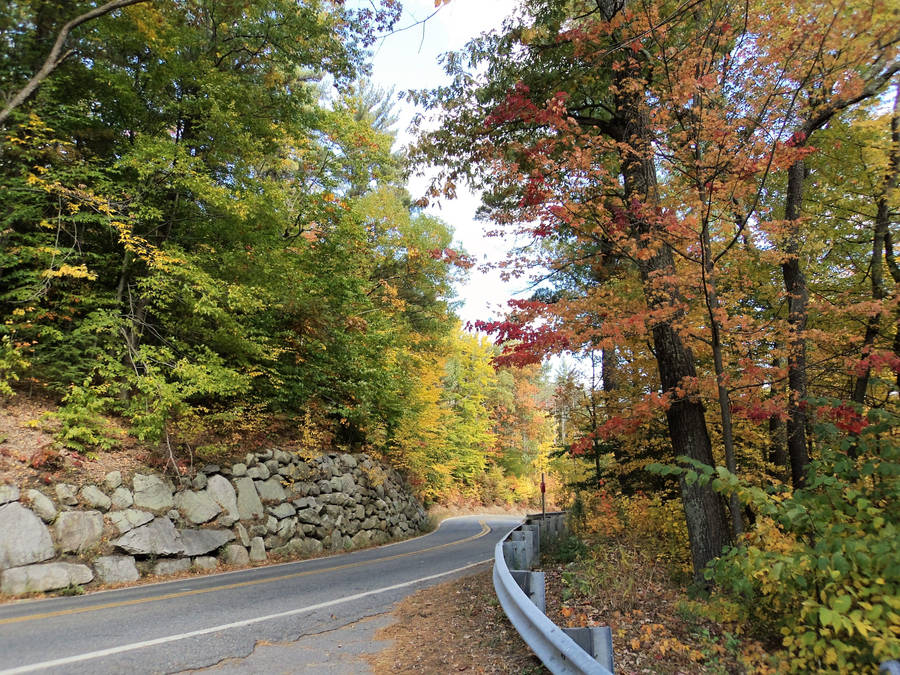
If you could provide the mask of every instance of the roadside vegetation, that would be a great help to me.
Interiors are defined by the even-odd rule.
[[[403,471],[423,500],[524,501],[536,496],[534,473],[549,451],[552,434],[542,405],[548,394],[541,368],[493,370],[491,360],[498,352],[486,339],[463,332],[453,311],[452,282],[472,264],[453,243],[452,227],[417,208],[404,188],[405,158],[394,149],[394,95],[366,82],[368,48],[396,22],[400,8],[392,0],[361,10],[327,2],[175,2],[59,3],[54,0],[15,0],[0,9],[0,88],[7,96],[0,129],[0,396],[9,402],[42,400],[45,408],[23,421],[54,437],[34,448],[6,447],[8,461],[48,474],[132,450],[172,474],[224,460],[277,438],[309,453],[348,448],[370,452]],[[52,40],[69,30],[63,52],[47,61]]]
[[[896,3],[818,0],[604,1],[522,0],[511,18],[444,61],[451,83],[407,96],[427,113],[415,148],[394,149],[394,96],[366,81],[368,51],[398,22],[398,2],[147,0],[12,0],[0,8],[0,392],[0,469],[4,478],[51,482],[131,461],[181,475],[276,440],[301,452],[365,450],[400,470],[426,503],[539,503],[542,472],[557,503],[569,506],[580,538],[559,562],[559,620],[609,622],[630,652],[622,662],[638,671],[873,672],[880,661],[900,657],[900,338],[895,243],[900,202],[900,23]],[[452,226],[425,213],[426,201],[453,197],[463,183],[482,193],[482,217],[514,243],[505,272],[533,278],[532,295],[511,301],[506,316],[465,331],[454,313],[452,285],[474,263],[454,241]],[[427,197],[416,201],[405,189],[406,172],[429,165],[439,172]]]

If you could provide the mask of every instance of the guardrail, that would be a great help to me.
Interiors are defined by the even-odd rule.
[[[610,627],[560,628],[545,615],[545,573],[531,571],[534,562],[539,561],[541,548],[559,537],[565,530],[565,514],[554,513],[544,516],[529,516],[526,522],[510,531],[495,547],[493,581],[496,594],[505,613],[524,640],[551,672],[557,675],[613,675],[613,656]]]

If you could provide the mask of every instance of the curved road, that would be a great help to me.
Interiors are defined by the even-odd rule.
[[[434,533],[400,543],[331,557],[236,571],[66,598],[55,598],[0,606],[0,675],[19,673],[169,673],[209,666],[231,658],[250,655],[258,641],[291,642],[301,637],[330,631],[388,610],[391,605],[421,587],[445,581],[460,572],[492,558],[494,545],[519,520],[501,515],[447,519]]]

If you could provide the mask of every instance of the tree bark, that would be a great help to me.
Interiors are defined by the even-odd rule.
[[[615,352],[615,348],[603,348],[601,352],[602,384],[603,391],[608,394],[614,391],[617,387],[617,357]]]
[[[891,230],[889,228],[885,234],[885,243],[884,253],[889,272],[895,283],[900,287],[900,267],[897,263],[893,251],[893,247]],[[900,359],[900,320],[896,320],[895,336],[892,347],[894,354]],[[895,381],[896,389],[900,392],[900,372],[898,372]]]
[[[806,439],[807,414],[806,409],[807,385],[805,332],[808,318],[808,290],[805,276],[800,265],[800,239],[799,222],[805,176],[805,163],[800,159],[789,168],[785,212],[788,230],[783,247],[785,259],[781,266],[788,303],[788,322],[791,333],[789,341],[788,375],[789,397],[788,403],[787,442],[793,487],[799,488],[804,485],[806,468],[809,462]]]
[[[780,480],[786,482],[790,474],[785,423],[779,415],[772,415],[769,419],[768,427],[769,437],[769,444],[767,461],[777,467],[773,475]],[[772,364],[773,369],[780,369],[783,365],[780,357],[774,357]],[[775,348],[780,350],[780,345],[775,344]]]

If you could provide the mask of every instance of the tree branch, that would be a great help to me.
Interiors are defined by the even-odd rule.
[[[12,99],[9,103],[0,113],[0,125],[3,125],[13,110],[27,100],[46,78],[51,74],[74,52],[70,50],[63,53],[63,47],[72,30],[87,22],[121,8],[132,5],[147,2],[151,0],[112,0],[105,4],[87,12],[69,21],[62,27],[48,56],[41,68],[29,81]]]

